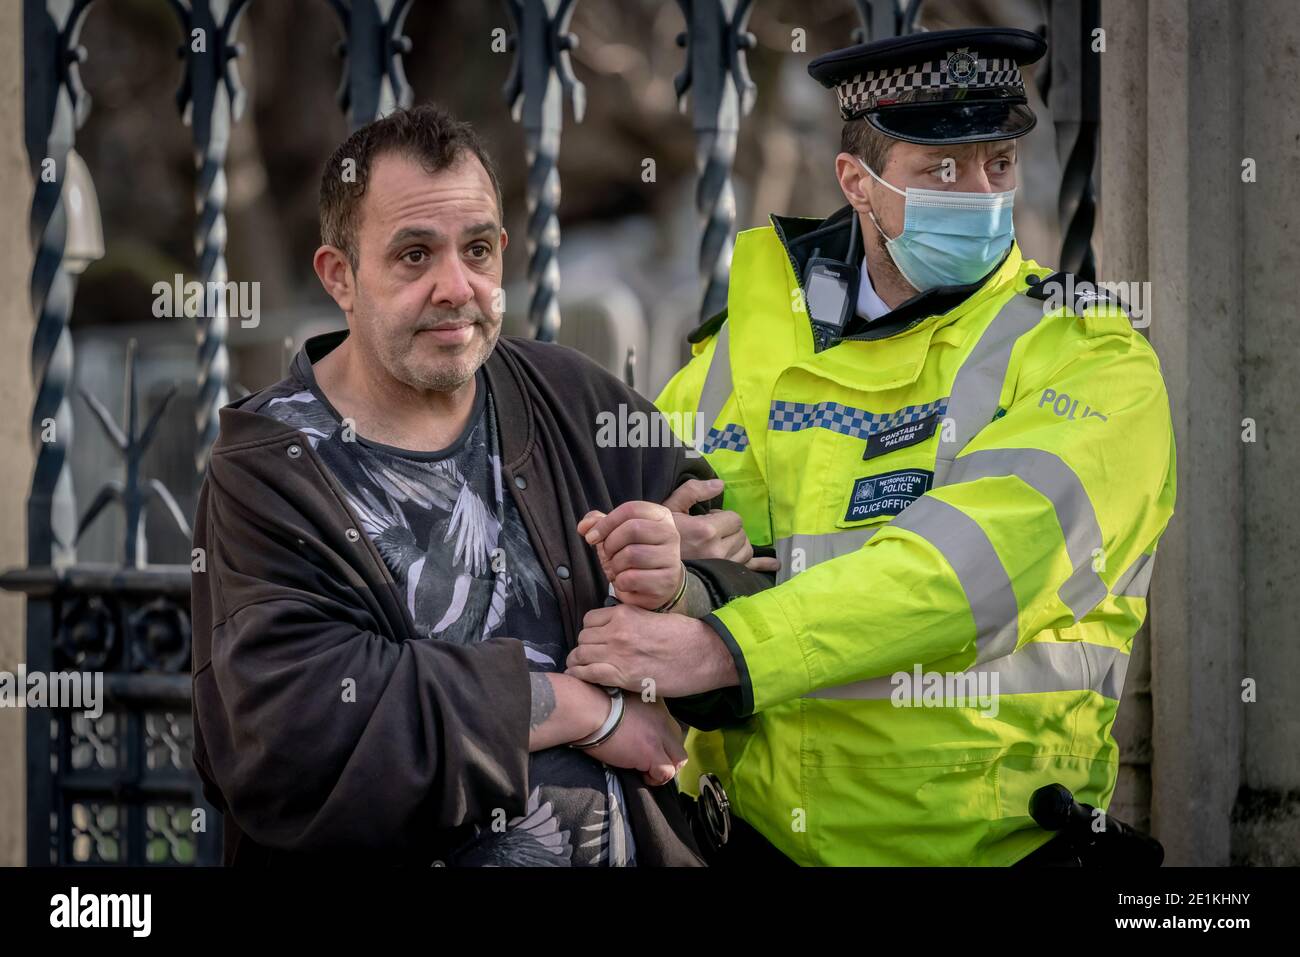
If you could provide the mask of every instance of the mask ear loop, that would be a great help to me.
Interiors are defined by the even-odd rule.
[[[875,179],[882,185],[900,195],[906,197],[906,190],[900,189],[896,187],[884,180],[859,157],[855,157],[861,166]]]
[[[905,190],[901,190],[884,180],[859,157],[854,156],[855,160],[875,179],[882,185],[895,192],[905,197],[907,194]],[[869,211],[868,214],[881,236],[888,242],[894,241],[886,234],[874,215],[874,211]]]

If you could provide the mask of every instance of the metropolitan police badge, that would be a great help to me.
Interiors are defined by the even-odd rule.
[[[978,55],[970,52],[964,47],[949,55],[946,64],[946,71],[949,81],[961,85],[967,84],[975,77],[978,63]]]
[[[914,469],[904,469],[857,479],[854,484],[847,510],[841,522],[846,523],[862,521],[883,516],[893,516],[900,513],[919,497],[927,492],[932,484],[933,472]]]

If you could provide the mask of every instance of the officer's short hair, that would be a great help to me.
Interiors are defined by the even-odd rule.
[[[856,156],[874,171],[881,174],[892,145],[899,141],[883,134],[870,125],[865,119],[859,118],[847,122],[843,125],[841,137],[841,150]]]
[[[870,124],[865,118],[860,117],[843,123],[841,137],[841,150],[858,157],[878,174],[882,175],[891,147],[900,141],[880,131]],[[903,91],[896,98],[897,102],[904,103],[914,100],[916,95],[911,91]]]

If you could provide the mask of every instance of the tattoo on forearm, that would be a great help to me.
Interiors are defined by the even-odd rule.
[[[556,699],[553,685],[545,673],[532,673],[530,677],[531,693],[530,730],[534,730],[541,726],[554,712],[556,705]]]

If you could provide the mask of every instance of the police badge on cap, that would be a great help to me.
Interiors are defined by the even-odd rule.
[[[883,133],[900,140],[927,145],[974,142],[1019,137],[1033,128],[1036,119],[1028,104],[1020,67],[1037,61],[1047,51],[1044,39],[1026,30],[998,28],[975,28],[913,34],[851,47],[820,56],[809,65],[809,73],[824,86],[836,90],[843,119],[863,118]]]

